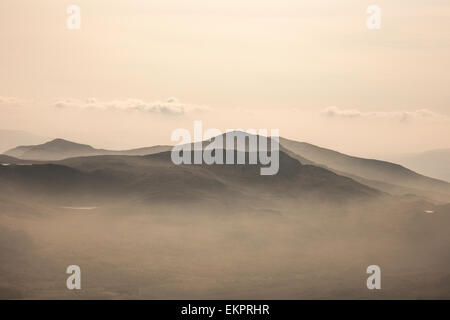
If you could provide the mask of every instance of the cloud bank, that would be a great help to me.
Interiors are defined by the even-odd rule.
[[[390,119],[395,120],[402,121],[402,122],[417,119],[446,120],[449,120],[449,117],[445,115],[437,113],[428,109],[420,109],[412,111],[388,111],[368,112],[364,112],[357,109],[342,109],[336,106],[330,106],[321,111],[321,115],[325,117],[332,118],[345,118],[349,119],[366,118]]]
[[[61,100],[54,102],[53,106],[60,109],[71,108],[79,108],[86,109],[118,111],[133,112],[140,112],[158,114],[177,116],[195,112],[205,112],[210,110],[210,108],[206,106],[196,105],[180,102],[177,98],[172,97],[165,100],[149,102],[139,99],[111,100],[113,101],[100,101],[95,98],[89,98],[83,101],[82,100],[70,99]]]

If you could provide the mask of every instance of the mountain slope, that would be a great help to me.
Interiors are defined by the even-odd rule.
[[[303,165],[310,165],[322,167],[342,176],[348,177],[362,184],[393,194],[416,194],[439,202],[448,202],[450,198],[450,184],[439,180],[426,177],[399,165],[384,161],[354,157],[306,143],[280,138],[280,151],[291,158],[298,160]],[[22,159],[30,159],[44,161],[55,161],[77,157],[87,157],[103,155],[144,155],[170,151],[172,146],[159,146],[119,151],[96,149],[88,145],[79,144],[60,139],[56,139],[41,145],[16,147],[5,154]],[[240,132],[233,132],[240,137],[249,137],[248,133]],[[130,170],[137,170],[126,162],[126,167]],[[209,144],[211,140],[202,142],[203,147]],[[241,146],[234,146],[236,150],[243,151]],[[244,147],[248,150],[248,139],[246,139]],[[225,133],[222,137],[224,142],[228,139]],[[19,163],[14,159],[9,163]],[[114,171],[121,170],[115,166]],[[90,162],[87,166],[93,165]]]
[[[417,154],[412,154],[400,155],[388,157],[389,160],[394,161],[425,175],[450,182],[450,149],[440,149],[438,150],[433,150]]]
[[[5,154],[11,156],[23,159],[36,160],[49,160],[66,158],[68,157],[82,155],[90,155],[95,154],[95,149],[89,145],[81,144],[76,143],[61,139],[55,139],[40,145],[28,146],[20,146],[13,149],[7,151]]]
[[[169,150],[170,146],[158,146],[126,150],[116,151],[112,150],[96,149],[88,145],[76,143],[62,139],[55,139],[40,145],[24,146],[20,146],[7,151],[4,155],[7,155],[26,160],[40,160],[44,161],[55,160],[59,160],[72,157],[102,155],[111,155],[115,154],[120,155],[142,155]]]
[[[84,172],[80,170],[63,165],[53,164],[40,164],[18,165],[12,164],[7,166],[0,166],[0,181],[2,193],[7,190],[12,191],[16,194],[31,192],[44,195],[55,196],[62,194],[66,194],[75,197],[82,193],[103,192],[113,189],[114,184],[120,182],[118,178],[112,176],[101,172]]]
[[[49,139],[43,138],[45,137],[38,136],[28,132],[19,130],[6,130],[2,129],[0,132],[0,153],[19,145],[24,145],[39,144],[44,142]]]
[[[47,164],[23,166],[15,165],[0,167],[0,180],[3,186],[13,186],[15,191],[20,190],[51,197],[54,192],[65,201],[83,198],[97,199],[108,197],[117,201],[121,200],[144,202],[148,201],[170,203],[185,202],[202,204],[227,203],[231,205],[240,201],[248,202],[260,205],[266,201],[276,201],[284,199],[288,201],[324,203],[329,202],[341,202],[378,197],[381,193],[346,177],[340,176],[323,168],[303,164],[280,151],[280,167],[278,175],[268,176],[260,176],[260,165],[176,165],[172,163],[170,151],[144,156],[126,156],[108,155],[72,158]]]
[[[342,174],[365,183],[374,187],[379,188],[369,181],[407,188],[417,191],[431,191],[440,194],[439,198],[442,200],[442,195],[448,200],[450,197],[450,184],[446,182],[421,175],[413,171],[399,165],[389,162],[372,159],[367,159],[350,156],[331,150],[315,146],[307,143],[294,141],[280,137],[280,144],[287,149],[295,153],[317,165],[323,166],[337,173]]]
[[[26,160],[22,160],[14,157],[2,154],[0,154],[0,163],[1,165],[5,165],[21,163],[25,163],[27,162]]]

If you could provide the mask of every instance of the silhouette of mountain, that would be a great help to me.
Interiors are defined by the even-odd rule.
[[[24,146],[19,146],[4,153],[7,155],[26,160],[40,160],[44,161],[53,160],[59,160],[72,157],[102,155],[110,155],[114,154],[121,155],[142,155],[169,150],[170,146],[157,146],[119,151],[99,149],[96,149],[89,145],[76,143],[62,139],[55,139],[40,145]]]
[[[197,283],[206,268],[214,271],[211,282],[216,287],[216,278],[232,267],[228,279],[234,282],[237,274],[243,281],[258,271],[258,278],[232,289],[233,293],[252,284],[254,292],[261,291],[261,282],[273,287],[274,262],[281,274],[287,270],[301,270],[302,279],[312,279],[307,288],[316,288],[319,279],[327,279],[322,286],[329,292],[328,270],[337,270],[333,278],[338,279],[337,290],[328,295],[333,298],[341,298],[342,273],[356,286],[350,290],[355,298],[365,297],[357,291],[361,283],[361,265],[365,267],[375,260],[381,265],[391,265],[399,277],[405,273],[405,261],[413,261],[412,268],[419,279],[438,262],[436,269],[439,274],[431,287],[437,286],[436,297],[447,291],[448,262],[445,258],[448,251],[450,215],[450,205],[435,204],[415,195],[391,196],[321,166],[297,154],[281,145],[279,153],[279,170],[277,175],[260,176],[261,164],[188,164],[174,165],[170,150],[141,156],[131,155],[90,155],[51,161],[22,160],[5,155],[0,157],[7,165],[0,166],[0,213],[2,219],[15,228],[20,221],[22,230],[35,230],[31,244],[39,246],[37,252],[47,264],[41,264],[43,270],[53,267],[62,271],[73,258],[81,265],[96,265],[94,257],[108,258],[97,263],[99,276],[124,264],[135,275],[135,264],[148,266],[149,287],[153,288],[156,274],[160,279],[158,290],[167,286],[167,269],[174,274],[188,275]],[[24,245],[15,243],[24,236],[0,230],[7,245],[1,267],[9,272],[6,279],[22,279],[24,274],[36,274],[24,271],[23,266],[36,264],[37,258],[27,258]],[[133,282],[126,272],[108,273],[104,284],[97,285],[107,298],[112,292],[108,284],[117,280],[124,281],[120,289],[140,293],[143,276],[140,272]],[[409,293],[415,288],[430,288],[427,276],[420,284],[410,282],[409,273],[401,292]],[[44,288],[60,298],[66,291],[38,285],[38,298]],[[276,285],[284,289],[293,279],[290,273]],[[22,281],[10,281],[20,293],[29,291],[21,286]],[[285,297],[296,294],[300,287],[292,287]],[[46,283],[54,272],[50,271],[41,283]],[[254,156],[245,151],[244,159]],[[236,158],[244,152],[235,150]],[[259,266],[270,266],[261,272]],[[61,265],[52,266],[61,259]],[[213,263],[211,257],[219,257]],[[92,150],[82,147],[78,150]]]
[[[426,152],[414,154],[408,154],[392,156],[388,157],[389,160],[396,162],[414,170],[422,174],[435,178],[443,180],[450,182],[450,149],[438,149],[436,150],[431,150]]]
[[[76,195],[86,197],[113,196],[117,198],[129,197],[142,201],[198,201],[207,202],[211,200],[222,202],[243,200],[256,202],[263,198],[286,199],[297,201],[329,201],[344,202],[354,199],[363,199],[382,195],[378,191],[323,168],[302,164],[285,153],[280,151],[280,167],[277,176],[260,176],[260,164],[252,165],[247,164],[237,165],[174,165],[169,151],[145,156],[126,156],[108,155],[71,158],[47,164],[0,166],[0,180],[4,185],[13,186],[20,190],[26,190],[50,196],[55,193],[70,198]]]
[[[2,154],[0,154],[0,164],[5,165],[21,163],[28,162],[14,157]]]
[[[12,148],[19,145],[24,145],[39,144],[44,142],[49,139],[24,131],[18,130],[6,130],[2,129],[0,132],[0,152],[3,152]]]
[[[75,197],[82,193],[102,193],[106,190],[110,190],[111,183],[120,182],[116,178],[100,173],[88,173],[66,166],[55,164],[28,164],[24,165],[12,164],[7,166],[0,166],[0,180],[3,186],[3,191],[7,188],[16,194],[29,192],[56,197],[59,195],[66,194]]]
[[[367,159],[351,156],[303,142],[299,142],[283,138],[280,138],[280,143],[283,147],[316,165],[321,166],[342,175],[349,177],[367,185],[389,192],[402,194],[409,193],[415,193],[446,202],[450,199],[450,184],[444,181],[427,177],[394,163],[372,159]]]
[[[414,194],[445,203],[450,199],[450,184],[442,181],[424,176],[399,165],[384,161],[354,157],[331,150],[315,146],[311,144],[280,138],[279,150],[289,157],[297,160],[303,165],[311,165],[325,168],[339,175],[350,178],[364,185],[396,195]],[[76,157],[85,157],[105,155],[146,155],[169,151],[172,146],[158,146],[119,151],[96,149],[88,145],[76,143],[61,139],[56,139],[41,145],[17,147],[8,151],[0,159],[2,163],[18,163],[27,164],[26,160],[38,163],[43,162],[54,161]],[[226,148],[229,137],[238,138],[245,138],[243,145],[234,144],[234,150],[244,151],[249,150],[248,144],[252,136],[258,144],[260,136],[235,131],[221,136],[223,141],[223,147]],[[218,137],[202,142],[203,149]],[[128,163],[124,163],[128,169],[133,170]],[[270,138],[266,149],[270,149]],[[194,143],[190,147],[194,150]],[[16,158],[5,158],[11,156]]]

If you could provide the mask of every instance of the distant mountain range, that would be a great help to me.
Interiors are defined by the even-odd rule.
[[[241,181],[242,185],[248,186],[253,181],[262,181],[263,178],[256,173],[248,175],[257,166],[212,166],[204,165],[198,166],[186,165],[178,167],[173,165],[170,158],[171,146],[159,146],[119,151],[96,149],[88,145],[80,144],[60,139],[56,139],[40,145],[20,146],[10,150],[0,157],[0,163],[19,164],[35,164],[32,169],[19,166],[1,168],[3,175],[12,170],[18,173],[36,170],[50,170],[45,164],[69,167],[78,171],[83,175],[102,174],[114,180],[119,179],[127,188],[122,192],[131,192],[137,185],[145,190],[152,190],[153,194],[161,194],[166,190],[177,191],[194,197],[197,191],[207,186],[233,186],[230,190],[236,193],[239,188],[235,181]],[[354,157],[306,143],[280,138],[280,156],[284,167],[280,166],[280,173],[275,177],[264,179],[279,185],[281,177],[283,177],[282,190],[285,195],[300,190],[313,190],[318,191],[317,186],[326,194],[341,195],[346,192],[350,194],[375,194],[379,191],[395,195],[414,195],[442,203],[450,202],[450,183],[424,176],[404,167],[390,162]],[[227,177],[231,176],[237,180],[229,181]],[[298,177],[293,183],[289,177]],[[259,184],[254,184],[252,188],[259,188]],[[189,189],[181,192],[180,187]],[[206,187],[205,192],[211,191]],[[105,190],[111,189],[105,186]]]
[[[260,165],[176,165],[172,163],[170,151],[143,156],[131,156],[109,155],[71,158],[50,163],[14,164],[0,166],[0,175],[1,189],[3,194],[13,191],[15,195],[19,193],[28,198],[32,195],[38,195],[39,200],[48,199],[47,203],[51,203],[52,199],[58,199],[67,204],[74,200],[79,204],[81,199],[110,202],[115,200],[132,201],[136,203],[196,203],[203,206],[208,205],[212,207],[241,205],[246,203],[269,208],[280,201],[287,203],[342,203],[379,197],[382,193],[348,178],[319,167],[303,164],[280,151],[280,169],[278,175],[268,176],[260,176],[259,171]]]
[[[297,155],[299,155],[310,164],[322,166],[337,173],[351,178],[359,182],[384,191],[394,194],[417,194],[437,200],[445,202],[449,201],[450,189],[450,183],[422,175],[400,165],[391,162],[355,157],[340,153],[332,150],[319,147],[306,143],[280,138],[280,145]]]
[[[5,152],[6,155],[25,160],[38,160],[42,161],[55,160],[59,160],[72,157],[103,155],[145,155],[170,150],[171,146],[156,146],[118,151],[100,149],[96,149],[89,145],[76,143],[62,139],[55,139],[40,145],[20,146],[16,147]]]

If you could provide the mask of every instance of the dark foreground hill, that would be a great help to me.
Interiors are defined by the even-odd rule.
[[[280,151],[280,167],[277,176],[260,176],[260,165],[176,165],[172,163],[170,151],[146,156],[97,156],[72,158],[48,164],[16,165],[0,166],[0,181],[4,189],[43,195],[56,198],[63,197],[65,201],[79,197],[85,198],[120,199],[159,202],[206,202],[211,201],[226,202],[243,200],[256,202],[265,199],[311,202],[344,202],[356,199],[365,199],[380,196],[380,192],[359,183],[349,178],[341,176],[323,168],[302,164],[285,153]]]
[[[384,191],[395,194],[415,194],[420,195],[443,202],[450,202],[450,183],[436,179],[427,177],[394,163],[372,159],[368,159],[351,156],[328,149],[315,146],[311,144],[280,138],[280,144],[286,149],[315,165],[324,167],[337,173],[351,178],[359,182]]]

